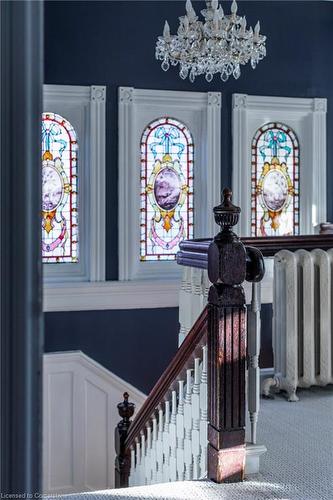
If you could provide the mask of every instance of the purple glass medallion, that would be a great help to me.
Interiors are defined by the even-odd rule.
[[[288,187],[287,180],[285,176],[281,171],[277,170],[270,170],[266,175],[263,184],[263,196],[264,202],[266,206],[269,210],[277,212],[281,210],[285,204],[288,196]]]
[[[181,191],[180,179],[178,175],[173,169],[169,168],[164,168],[157,174],[154,185],[154,192],[155,198],[157,203],[161,209],[169,211],[175,208],[178,202],[180,197]]]
[[[56,209],[59,205],[62,199],[63,195],[63,183],[62,178],[60,174],[53,166],[48,165],[43,167],[42,172],[42,207],[43,211],[52,211]]]

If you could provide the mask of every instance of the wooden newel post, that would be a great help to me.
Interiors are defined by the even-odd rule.
[[[214,208],[214,217],[221,230],[210,245],[208,253],[208,275],[212,285],[209,290],[208,305],[208,407],[209,414],[208,443],[208,478],[219,483],[243,481],[245,462],[245,374],[246,352],[246,318],[245,295],[242,285],[246,277],[246,249],[231,228],[238,223],[240,208],[233,205],[231,201],[232,192],[228,189],[224,189],[223,194],[224,198],[222,204]]]
[[[130,459],[130,451],[125,449],[125,443],[131,423],[130,418],[134,415],[135,405],[128,401],[129,396],[127,392],[124,393],[124,401],[117,405],[119,414],[122,419],[117,425],[115,429],[115,447],[117,456],[115,462],[115,488],[127,487],[131,464]]]

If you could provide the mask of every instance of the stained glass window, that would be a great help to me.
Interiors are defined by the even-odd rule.
[[[296,135],[292,129],[283,123],[268,123],[257,130],[252,143],[252,166],[251,221],[251,236],[271,236],[294,235],[299,234],[299,143]]]
[[[72,125],[63,117],[55,113],[45,112],[42,117],[42,216],[41,220],[42,226],[42,257],[44,263],[73,263],[78,262],[79,253],[78,230],[78,178],[77,165],[78,147],[76,134]]]
[[[141,144],[141,186],[140,227],[141,231],[140,244],[140,261],[174,260],[181,240],[193,237],[193,176],[194,146],[191,134],[187,127],[177,120],[170,118],[160,118],[149,124],[142,135]]]

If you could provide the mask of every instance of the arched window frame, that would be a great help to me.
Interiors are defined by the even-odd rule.
[[[241,206],[242,210],[239,226],[239,236],[251,236],[251,185],[252,140],[255,133],[263,124],[270,122],[287,123],[294,131],[299,141],[301,170],[300,175],[300,229],[299,234],[315,234],[319,223],[327,220],[326,147],[326,126],[327,98],[300,98],[268,96],[253,96],[245,94],[234,94],[232,104],[233,166],[232,185],[235,203]]]
[[[140,226],[141,230],[140,243],[140,260],[146,262],[154,260],[175,260],[180,241],[194,237],[194,192],[193,188],[194,172],[194,143],[191,132],[186,124],[169,116],[157,118],[146,126],[141,137],[141,164],[140,181],[141,185],[140,196]],[[165,168],[177,175],[180,186],[178,201],[168,210],[164,207],[160,207],[155,196],[155,185],[160,174]],[[178,134],[176,141],[164,146],[163,141],[158,142],[159,138],[154,137],[154,132],[165,126],[174,128]],[[154,252],[153,238],[151,233],[154,229],[156,234],[155,243],[160,238],[160,251]],[[173,226],[177,226],[177,233],[174,235]],[[167,228],[161,232],[160,226]],[[168,237],[172,230],[172,238]],[[170,249],[165,247],[170,244]],[[165,148],[162,154],[161,148]],[[173,150],[178,148],[177,153]]]
[[[79,262],[69,263],[47,263],[43,265],[44,283],[44,296],[47,310],[50,307],[56,307],[64,293],[60,285],[68,285],[77,282],[103,281],[105,277],[105,95],[106,89],[102,86],[78,86],[56,85],[44,85],[43,92],[44,97],[43,111],[55,113],[65,118],[73,127],[78,138],[79,148],[78,174],[79,178],[78,204],[79,214],[80,254]],[[71,302],[74,298],[69,300],[68,308],[71,308]]]
[[[299,141],[293,129],[284,123],[272,122],[266,123],[257,130],[252,141],[252,157],[251,166],[252,170],[251,179],[251,236],[265,236],[258,223],[257,211],[266,208],[266,214],[270,221],[271,227],[275,223],[279,223],[278,219],[281,212],[285,211],[283,206],[281,210],[269,210],[265,203],[261,200],[263,185],[266,175],[274,170],[281,172],[286,180],[288,188],[286,199],[287,210],[292,212],[292,231],[283,235],[299,235],[299,211],[300,155]],[[272,155],[271,162],[276,157],[277,164],[270,163],[269,156],[262,152],[259,145],[262,137],[273,130],[284,134],[290,140],[290,146],[283,143],[281,149]],[[279,154],[282,148],[285,154]],[[270,236],[275,236],[273,230]],[[270,169],[266,172],[266,166]],[[291,147],[291,151],[286,148]],[[291,206],[291,210],[287,209]]]
[[[118,223],[119,229],[118,236],[119,280],[123,281],[132,280],[137,282],[141,280],[150,281],[152,286],[156,288],[158,280],[162,280],[160,294],[169,287],[173,290],[163,304],[177,304],[179,283],[181,270],[175,261],[154,261],[144,262],[140,261],[140,168],[141,152],[140,147],[142,132],[146,126],[158,117],[168,116],[185,123],[191,132],[195,146],[194,207],[194,238],[215,236],[216,232],[216,225],[211,215],[213,207],[220,202],[221,192],[220,188],[221,166],[220,160],[221,144],[221,94],[217,92],[191,92],[139,89],[128,87],[119,87],[119,138]],[[153,300],[157,304],[155,298],[159,295],[155,292]]]
[[[43,113],[42,120],[42,173],[44,168],[54,173],[56,172],[62,185],[62,197],[57,200],[57,206],[53,205],[46,210],[42,199],[42,263],[71,263],[79,261],[79,234],[78,191],[79,185],[78,173],[79,151],[77,134],[72,124],[65,117],[48,111]],[[50,131],[51,136],[53,124],[57,125],[57,136],[47,139],[46,131]],[[65,221],[62,225],[60,235],[53,235],[53,228],[60,228],[60,219]],[[65,139],[59,140],[59,134],[65,135]],[[61,206],[70,214],[64,215]],[[59,148],[53,148],[54,142],[58,144]],[[48,126],[43,124],[50,122]]]

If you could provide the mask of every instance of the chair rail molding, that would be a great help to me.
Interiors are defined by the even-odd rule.
[[[195,213],[194,232],[196,237],[213,236],[215,230],[211,215],[212,207],[220,201],[220,146],[221,94],[217,92],[208,93],[141,89],[126,87],[119,87],[119,156],[118,160],[119,170],[119,220],[119,280],[179,278],[180,272],[175,261],[153,262],[139,262],[140,236],[139,213],[140,195],[140,142],[142,134],[147,125],[157,118],[168,116],[181,121],[187,125],[193,136],[195,147],[194,185],[195,193],[194,207]]]
[[[106,86],[91,86],[53,85],[43,85],[44,111],[54,112],[63,116],[70,121],[78,134],[79,141],[80,177],[79,202],[80,211],[79,215],[80,219],[79,234],[80,240],[80,255],[78,263],[68,264],[44,264],[44,282],[103,281],[105,278],[105,116]]]
[[[244,94],[233,94],[232,111],[233,159],[233,175],[232,182],[234,199],[242,208],[239,233],[242,237],[251,235],[251,149],[252,141],[256,131],[266,123],[276,121],[290,126],[297,135],[300,145],[300,234],[314,234],[317,223],[326,222],[326,189],[326,122],[327,98],[306,98],[263,96],[255,96]]]

